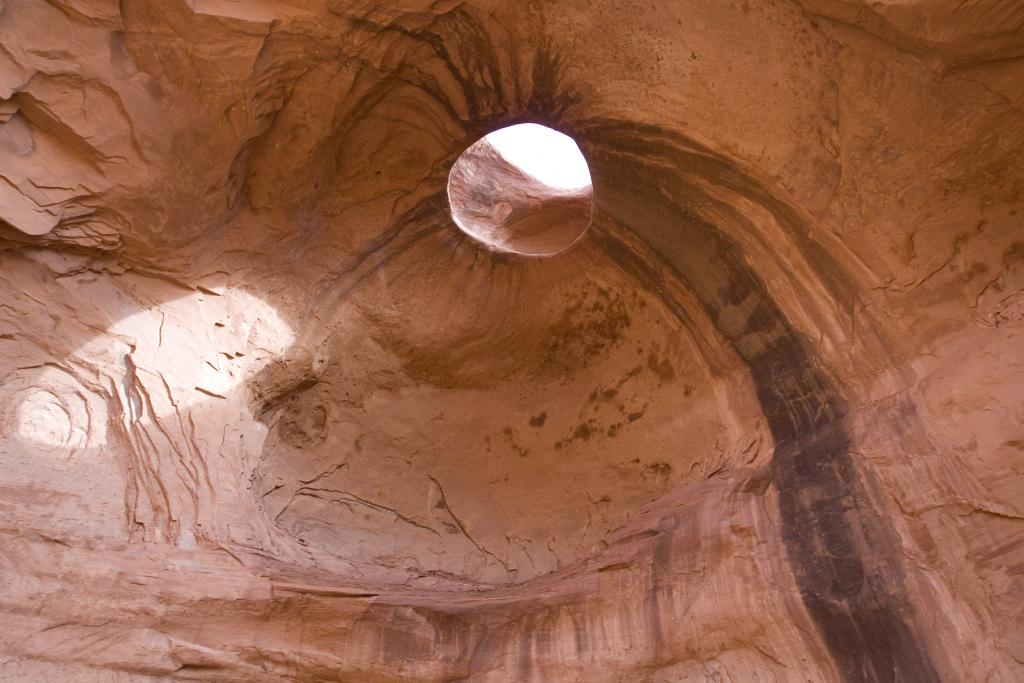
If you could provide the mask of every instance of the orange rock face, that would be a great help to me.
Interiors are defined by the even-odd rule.
[[[378,4],[332,0],[0,0],[0,681],[674,682],[679,681],[1021,681],[1024,677],[1024,13],[1020,2],[795,0],[791,3],[554,1]],[[500,127],[530,120],[572,135],[591,166],[592,193],[549,193],[474,141]],[[460,206],[498,241],[488,247],[457,228]]]

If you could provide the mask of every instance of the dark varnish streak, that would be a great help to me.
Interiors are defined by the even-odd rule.
[[[843,678],[848,681],[935,681],[939,679],[929,658],[905,619],[910,614],[899,577],[865,576],[865,557],[883,555],[898,565],[897,548],[885,542],[885,520],[858,495],[858,478],[843,418],[845,405],[812,349],[802,341],[745,260],[738,246],[703,216],[699,207],[714,206],[716,200],[700,190],[693,178],[739,192],[769,209],[781,223],[796,221],[792,212],[778,210],[764,188],[706,149],[647,126],[607,121],[590,123],[587,140],[592,153],[598,211],[648,244],[663,262],[656,267],[635,255],[620,241],[606,232],[597,236],[620,264],[650,286],[664,281],[657,271],[666,269],[694,293],[716,326],[750,368],[761,405],[774,437],[773,482],[778,489],[785,547],[803,600]]]

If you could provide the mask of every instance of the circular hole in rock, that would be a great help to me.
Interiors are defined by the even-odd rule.
[[[490,133],[466,149],[453,166],[449,176],[448,195],[454,222],[464,233],[491,250],[528,256],[551,256],[564,251],[580,239],[590,226],[593,212],[593,190],[588,166],[577,144],[569,136],[541,125],[528,123],[510,126]]]

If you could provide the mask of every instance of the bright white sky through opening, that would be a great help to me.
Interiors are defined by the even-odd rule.
[[[486,139],[506,160],[531,176],[551,187],[563,189],[576,189],[591,186],[591,178],[587,164],[576,143],[569,137],[559,132],[538,124],[524,123],[497,130],[487,135]]]

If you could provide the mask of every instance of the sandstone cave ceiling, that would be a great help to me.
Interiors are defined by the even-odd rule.
[[[1024,5],[1013,0],[672,2],[351,2],[327,0],[0,0],[0,38],[0,681],[1015,681],[1024,677],[1024,391],[1024,226]],[[593,187],[557,191],[517,171],[483,136],[525,122],[570,135],[588,163]]]

